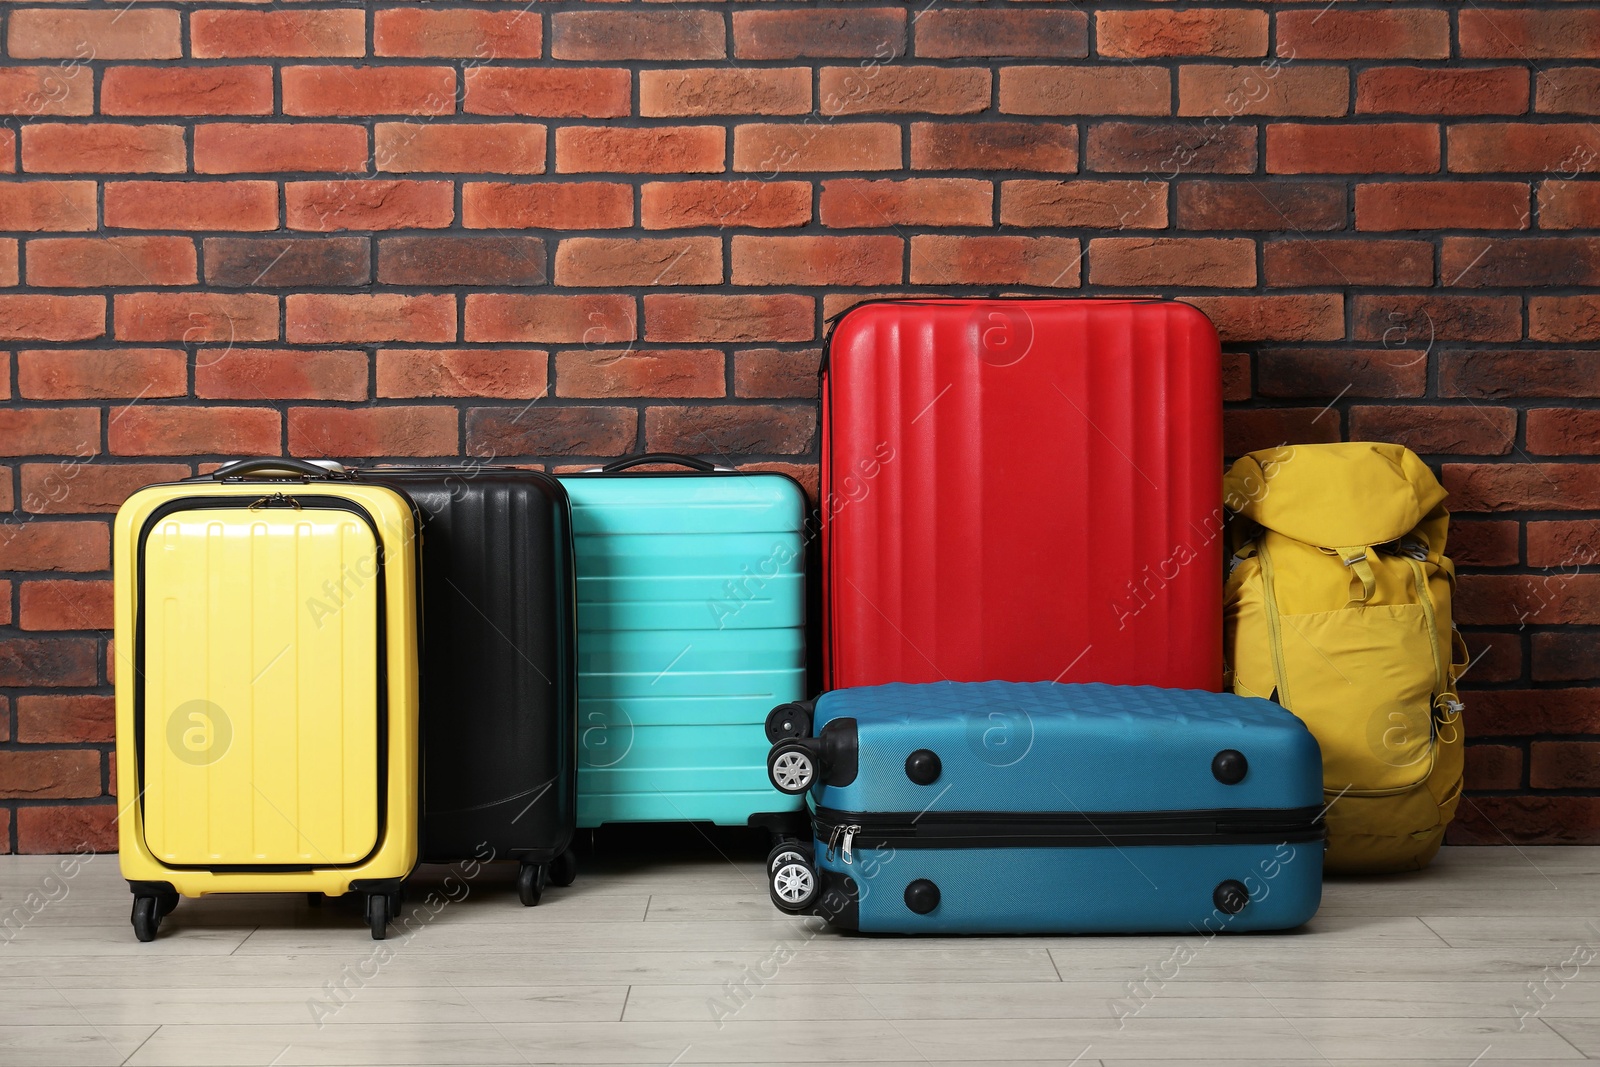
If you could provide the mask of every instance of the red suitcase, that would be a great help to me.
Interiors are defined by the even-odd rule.
[[[941,680],[1099,682],[1219,690],[1222,675],[1221,408],[1218,336],[1206,316],[1188,305],[1156,299],[912,299],[863,303],[843,314],[830,333],[823,373],[823,537],[825,682],[829,688]]]

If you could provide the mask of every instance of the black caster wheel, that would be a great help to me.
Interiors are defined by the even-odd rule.
[[[141,942],[150,942],[154,940],[160,925],[162,916],[159,899],[155,896],[136,896],[133,902],[131,920],[136,937]]]
[[[373,940],[384,940],[387,935],[387,927],[392,916],[390,908],[391,898],[389,894],[378,892],[368,894],[366,902],[366,917]]]
[[[158,917],[163,919],[177,908],[180,898],[177,892],[161,893],[157,898],[158,906]]]
[[[575,880],[578,869],[577,860],[574,852],[569,848],[561,853],[550,866],[549,875],[550,884],[560,887],[570,886]]]
[[[797,862],[809,865],[812,860],[811,849],[796,839],[789,837],[779,837],[769,852],[767,859],[767,871],[769,876],[779,867],[789,863]]]
[[[520,902],[527,907],[537,906],[541,899],[543,891],[549,881],[549,871],[546,864],[523,863],[519,869],[517,885]]]
[[[397,919],[401,913],[406,899],[405,891],[402,886],[387,893],[389,900],[388,906],[391,921]]]
[[[309,906],[315,908],[319,908],[323,906],[325,899],[325,895],[320,892],[308,892],[306,895],[306,901]]]
[[[769,753],[767,764],[770,782],[781,792],[788,795],[799,795],[808,791],[816,778],[816,758],[810,746],[795,738],[777,743]]]
[[[809,912],[818,894],[819,880],[809,854],[799,846],[781,845],[769,855],[768,864],[769,888],[772,901],[780,910],[792,914],[803,914]]]
[[[774,744],[786,739],[796,739],[810,736],[812,729],[812,715],[802,704],[791,702],[776,706],[768,715],[765,721],[765,731],[768,741]]]

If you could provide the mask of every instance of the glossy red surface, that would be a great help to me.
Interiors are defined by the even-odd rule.
[[[824,378],[822,459],[825,670],[829,688],[930,680],[1090,681],[1218,690],[1221,680],[1221,398],[1217,334],[1207,319],[1187,304],[1150,300],[886,300],[849,310],[831,333]]]

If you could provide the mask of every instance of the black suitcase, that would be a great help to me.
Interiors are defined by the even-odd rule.
[[[360,478],[403,490],[421,510],[424,569],[422,600],[422,861],[444,863],[488,857],[519,860],[518,889],[523,905],[536,905],[546,884],[570,885],[577,869],[570,848],[576,825],[576,659],[574,571],[570,508],[565,490],[555,478],[539,472],[499,467],[369,467]]]

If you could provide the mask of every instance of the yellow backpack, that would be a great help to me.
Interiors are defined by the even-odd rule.
[[[1224,497],[1234,558],[1227,584],[1225,643],[1230,685],[1240,695],[1272,697],[1307,723],[1323,750],[1329,871],[1372,873],[1423,868],[1436,854],[1462,789],[1464,737],[1455,677],[1465,666],[1465,649],[1450,620],[1455,569],[1444,553],[1448,521],[1443,488],[1420,458],[1400,445],[1355,442],[1270,448],[1241,457],[1224,477]]]

